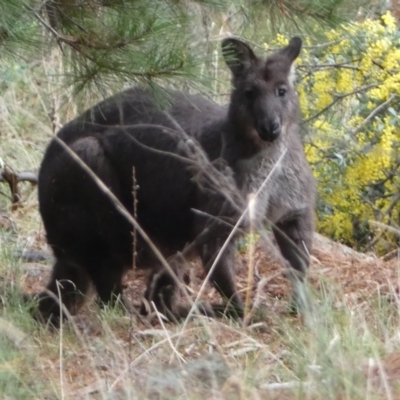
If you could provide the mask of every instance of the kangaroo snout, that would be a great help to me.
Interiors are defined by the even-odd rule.
[[[276,140],[280,135],[281,131],[281,124],[279,120],[275,119],[273,120],[268,120],[262,121],[258,123],[256,128],[261,139],[268,142],[272,142]]]

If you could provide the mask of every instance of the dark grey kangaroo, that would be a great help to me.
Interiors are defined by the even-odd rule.
[[[281,162],[277,165],[256,202],[258,226],[268,221],[273,222],[273,231],[282,253],[302,280],[308,264],[314,226],[313,212],[315,199],[315,184],[298,135],[299,107],[293,83],[293,63],[301,51],[301,39],[294,37],[287,46],[264,60],[259,59],[245,43],[231,37],[222,42],[223,54],[233,76],[233,87],[229,108],[222,107],[201,97],[173,91],[167,92],[171,107],[165,112],[156,106],[152,93],[139,88],[130,89],[100,103],[63,127],[57,135],[101,180],[133,216],[134,211],[133,186],[133,166],[137,183],[137,220],[165,257],[170,258],[190,245],[191,252],[199,256],[207,272],[244,208],[246,196],[258,190],[286,149]],[[70,312],[75,312],[82,301],[90,283],[94,285],[102,302],[107,302],[122,291],[121,280],[123,273],[133,265],[133,227],[115,205],[57,139],[53,139],[45,152],[39,175],[39,205],[49,243],[57,259],[47,288],[54,296],[49,296],[47,291],[39,294],[39,312],[43,318],[59,318],[59,306],[54,298],[60,292],[64,304]],[[137,241],[136,267],[151,267],[153,271],[145,296],[164,309],[173,312],[172,298],[176,284],[139,234]],[[228,243],[210,279],[224,299],[228,300],[238,314],[242,316],[242,303],[235,286],[234,243]],[[226,179],[228,191],[218,190],[220,176]],[[180,269],[178,264],[174,269],[179,276]],[[203,163],[196,161],[203,154]]]

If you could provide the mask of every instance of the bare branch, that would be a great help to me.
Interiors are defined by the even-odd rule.
[[[11,193],[11,200],[13,205],[19,202],[21,197],[20,192],[18,185],[19,182],[26,181],[30,182],[32,184],[37,184],[38,180],[37,174],[28,171],[19,173],[17,173],[9,166],[5,165],[1,171],[0,169],[0,182],[5,182],[9,185]]]
[[[330,69],[339,68],[355,70],[360,70],[360,68],[350,64],[347,60],[346,62],[340,63],[336,63],[316,64],[301,64],[296,67],[299,69],[311,69],[314,71],[320,69]],[[359,59],[355,60],[349,62],[357,62],[361,60]]]
[[[395,206],[397,205],[400,200],[400,193],[396,193],[393,197],[391,202],[388,207],[384,212],[381,212],[381,215],[379,219],[379,223],[383,221],[384,217],[390,215]],[[387,229],[382,229],[379,235],[375,236],[367,245],[364,251],[368,251],[372,249],[375,244],[378,243],[381,238],[387,231]]]
[[[356,89],[354,91],[341,94],[336,94],[330,93],[331,95],[335,97],[335,99],[329,104],[324,108],[314,115],[307,119],[302,122],[302,124],[308,123],[309,122],[317,118],[324,113],[330,108],[337,102],[345,98],[356,94],[361,93],[375,87],[379,86],[379,84],[369,84]]]
[[[361,124],[352,131],[349,134],[353,136],[360,132],[365,126],[369,124],[372,120],[376,116],[381,112],[385,110],[397,95],[394,94],[390,96],[388,100],[381,104],[372,111],[364,120]]]

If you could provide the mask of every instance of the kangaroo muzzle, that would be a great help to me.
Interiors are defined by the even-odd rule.
[[[271,121],[263,121],[258,123],[256,128],[259,135],[261,139],[268,142],[272,142],[276,140],[280,135],[281,133],[281,122],[276,119],[275,119]]]

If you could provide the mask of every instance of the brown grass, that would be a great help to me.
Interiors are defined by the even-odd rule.
[[[135,398],[182,398],[183,394],[193,398],[208,396],[213,399],[253,399],[266,398],[281,399],[310,398],[302,394],[312,389],[298,387],[300,380],[288,356],[294,350],[287,348],[287,338],[283,339],[285,328],[304,336],[312,326],[301,318],[290,315],[288,309],[291,290],[289,283],[283,276],[283,269],[276,250],[269,245],[258,245],[255,256],[256,282],[252,295],[253,300],[257,295],[263,317],[246,329],[236,322],[227,320],[195,320],[189,323],[185,331],[180,332],[180,325],[166,323],[164,327],[155,319],[147,320],[120,310],[100,311],[92,299],[65,329],[63,372],[64,395],[68,398],[83,398],[90,393],[90,398],[101,398],[110,387],[116,398]],[[374,320],[374,302],[380,300],[397,305],[399,260],[385,262],[372,255],[362,255],[317,236],[310,269],[311,287],[321,296],[327,289],[332,295],[332,309],[343,309],[363,314],[366,320]],[[393,350],[380,358],[357,359],[359,373],[367,379],[371,392],[388,399],[387,390],[397,390],[397,382],[400,378],[399,353]],[[54,348],[49,351],[49,344],[41,343],[38,354],[43,375],[60,389],[58,341],[58,332],[39,331],[37,340],[50,340]],[[35,292],[42,289],[48,277],[50,269],[48,265],[37,264],[31,265],[24,264],[24,272],[19,278],[24,291]],[[146,271],[134,270],[125,277],[125,301],[133,307],[138,307],[145,289]],[[247,254],[238,254],[238,288],[245,293],[247,277]],[[191,291],[195,296],[205,275],[195,262],[191,271]],[[208,288],[204,299],[215,302],[220,300],[214,289]],[[270,373],[276,370],[284,370],[288,380],[280,383],[278,376]],[[39,231],[34,247],[44,247],[44,237]],[[180,336],[179,348],[172,348]],[[340,393],[335,398],[347,398]],[[317,392],[312,398],[320,398]],[[181,361],[175,356],[180,355]]]

